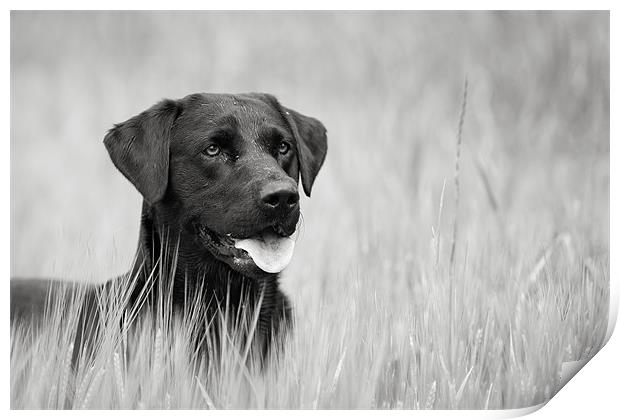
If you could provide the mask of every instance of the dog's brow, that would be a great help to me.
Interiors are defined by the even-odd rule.
[[[285,133],[281,129],[271,126],[267,127],[264,127],[260,129],[258,136],[259,139],[266,141],[279,141],[285,138]]]
[[[237,129],[228,125],[224,126],[218,126],[208,132],[207,137],[215,140],[223,146],[230,145],[236,136],[237,134]]]
[[[237,119],[232,115],[225,115],[209,121],[212,126],[206,132],[205,138],[216,138],[220,142],[224,142],[228,143],[236,136],[238,132],[239,126]]]
[[[234,115],[229,114],[217,118],[211,121],[216,127],[220,128],[229,128],[235,130],[238,128],[239,124],[238,120],[236,119]]]

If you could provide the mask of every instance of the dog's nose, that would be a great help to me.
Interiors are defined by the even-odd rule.
[[[279,182],[275,183],[271,183],[265,186],[261,191],[261,202],[264,208],[274,211],[286,211],[290,210],[296,206],[299,200],[299,195],[296,186],[283,182]]]

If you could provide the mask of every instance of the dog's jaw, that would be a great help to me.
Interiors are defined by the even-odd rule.
[[[216,259],[226,264],[233,270],[241,274],[246,277],[259,281],[277,275],[277,273],[268,273],[259,268],[248,253],[247,251],[235,247],[234,239],[227,235],[220,235],[212,231],[201,225],[195,225],[194,229],[197,240],[197,246],[202,246]]]

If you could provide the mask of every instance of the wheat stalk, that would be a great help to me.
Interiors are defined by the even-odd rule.
[[[458,127],[456,150],[454,181],[455,191],[455,215],[453,225],[453,231],[452,244],[450,258],[450,266],[452,267],[454,263],[458,228],[458,214],[460,194],[460,164],[462,144],[462,134],[466,109],[468,86],[468,81],[466,77],[464,84],[462,104]]]
[[[449,332],[448,343],[450,371],[452,374],[453,368],[453,345],[454,323],[454,289],[455,275],[454,271],[456,244],[458,235],[458,216],[460,193],[460,164],[462,141],[462,134],[466,109],[468,86],[468,80],[465,78],[462,103],[458,127],[456,150],[455,171],[454,175],[455,197],[455,203],[452,240],[449,269],[450,270],[449,287]]]
[[[333,394],[335,391],[342,370],[343,364],[347,351],[347,347],[345,346],[342,353],[337,365],[333,378],[332,383],[330,388],[330,392]]]
[[[118,352],[114,352],[113,360],[114,362],[115,378],[120,400],[121,402],[124,401],[124,384],[121,367],[120,357]]]
[[[570,256],[573,252],[571,245],[571,238],[569,234],[565,232],[556,235],[551,244],[546,247],[541,254],[536,263],[530,272],[526,280],[525,286],[522,290],[517,301],[515,312],[515,325],[521,325],[523,311],[523,307],[532,288],[538,284],[537,280],[555,251],[559,245],[563,245]]]
[[[461,399],[466,385],[470,377],[474,367],[473,364],[466,374],[459,388],[456,393],[455,398],[455,404],[458,405]]]
[[[216,408],[212,400],[208,394],[206,390],[198,378],[199,377],[195,377],[196,381],[198,385],[202,396],[207,405],[207,407],[211,410],[215,410]]]
[[[321,377],[319,377],[318,380],[316,391],[316,396],[313,402],[313,408],[314,410],[318,409],[319,401],[321,393],[321,386],[322,384]]]
[[[79,402],[81,399],[83,394],[86,390],[86,388],[88,380],[91,376],[95,369],[95,367],[91,366],[88,371],[83,377],[77,390],[75,395],[74,402],[75,403]]]
[[[64,368],[61,377],[60,390],[60,394],[58,398],[57,403],[59,408],[64,408],[69,374],[71,370],[71,361],[73,353],[74,347],[74,343],[70,343],[66,354],[64,364]]]
[[[486,410],[489,409],[490,401],[491,396],[493,388],[493,382],[491,382],[491,383],[488,390],[486,398],[485,403],[484,409]]]
[[[437,382],[435,381],[434,380],[429,391],[425,405],[425,410],[433,409],[435,404],[436,396],[436,388]]]
[[[162,332],[161,328],[158,327],[155,338],[155,345],[154,364],[153,368],[155,373],[161,372],[162,362],[162,349],[163,345]]]
[[[438,270],[440,258],[440,250],[441,228],[441,218],[443,210],[444,196],[446,183],[446,179],[444,178],[441,192],[440,197],[439,206],[436,224],[436,229],[432,229],[433,236],[435,241],[435,269]]]
[[[99,386],[99,382],[100,382],[105,372],[105,368],[101,368],[93,380],[87,392],[83,402],[81,406],[81,409],[86,409],[88,408],[88,404],[90,401],[90,399],[95,388]]]

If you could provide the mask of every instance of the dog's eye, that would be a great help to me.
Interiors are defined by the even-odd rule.
[[[290,148],[290,144],[288,142],[282,141],[281,141],[278,147],[278,152],[283,155],[289,152]]]
[[[208,146],[201,152],[205,155],[211,157],[218,156],[216,155],[220,154],[221,150],[219,146],[215,144],[212,144]]]

